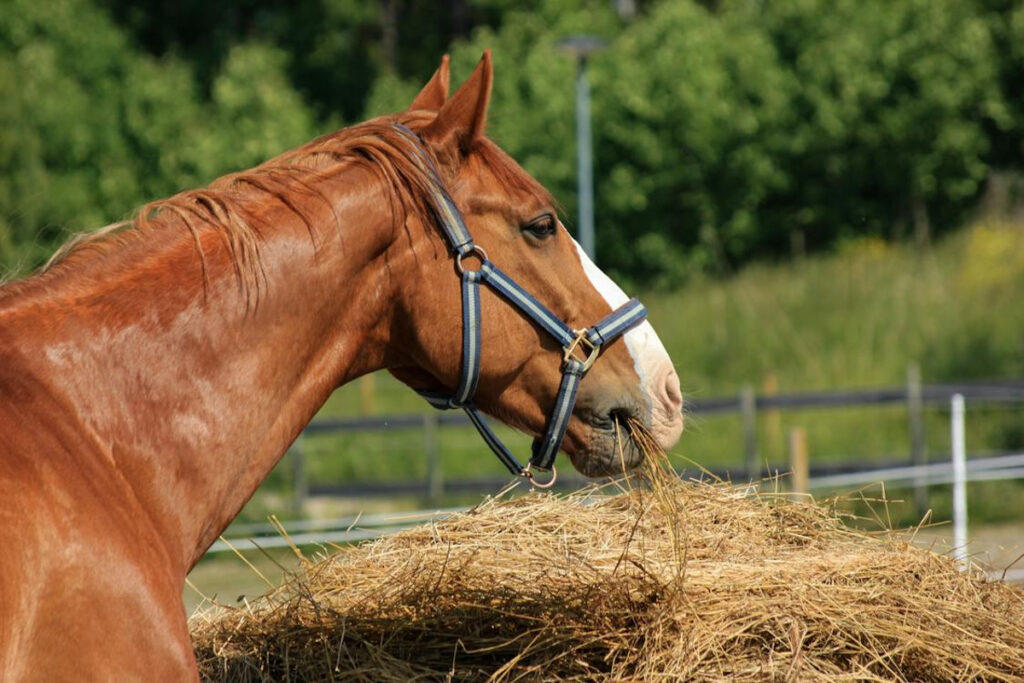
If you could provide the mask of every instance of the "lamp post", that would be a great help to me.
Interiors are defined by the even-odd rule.
[[[574,35],[558,41],[557,45],[560,49],[574,57],[577,63],[576,92],[576,121],[577,143],[579,220],[578,235],[582,250],[594,261],[595,255],[594,232],[593,167],[590,107],[590,93],[587,75],[587,60],[591,54],[603,48],[608,43],[599,37],[588,35]]]

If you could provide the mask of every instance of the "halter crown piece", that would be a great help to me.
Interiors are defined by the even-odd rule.
[[[576,399],[580,381],[597,359],[602,346],[613,341],[646,318],[646,308],[634,297],[591,327],[574,330],[491,262],[483,248],[475,244],[431,157],[425,152],[418,135],[397,122],[394,127],[408,139],[415,153],[413,160],[432,180],[430,189],[433,209],[454,257],[456,269],[461,279],[463,329],[461,377],[453,395],[424,391],[419,392],[433,407],[444,410],[462,407],[489,447],[513,474],[530,479],[534,485],[546,488],[555,482],[553,462],[562,443]],[[524,467],[494,433],[472,402],[479,378],[481,358],[480,282],[489,286],[559,342],[563,348],[562,377],[558,393],[543,435],[534,440],[528,465]],[[540,485],[534,478],[532,469],[551,470],[553,475],[550,481]],[[482,262],[478,270],[465,269],[463,258],[473,254]],[[581,359],[576,351],[584,353],[586,357]]]

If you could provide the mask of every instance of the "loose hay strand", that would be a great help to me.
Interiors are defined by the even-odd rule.
[[[245,608],[222,608],[194,616],[191,626],[202,677],[210,681],[479,681],[801,680],[1016,681],[1024,670],[1024,597],[1005,584],[986,582],[978,572],[961,573],[950,559],[890,537],[874,537],[847,527],[834,511],[805,499],[796,500],[721,483],[684,482],[674,475],[640,423],[626,422],[628,434],[651,455],[634,482],[611,496],[592,489],[566,495],[535,493],[512,499],[504,492],[463,513],[338,552],[297,572],[288,582]]]

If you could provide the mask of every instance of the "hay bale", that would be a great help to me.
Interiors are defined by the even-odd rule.
[[[873,537],[847,527],[834,512],[810,502],[795,502],[726,485],[663,480],[651,487],[608,496],[591,491],[565,496],[534,494],[511,500],[491,500],[468,512],[312,561],[284,586],[245,608],[224,608],[192,618],[193,637],[203,678],[211,681],[320,680],[393,681],[425,680],[897,680],[901,681],[1020,680],[1024,671],[1024,597],[1009,587],[957,569],[950,559],[888,537]]]

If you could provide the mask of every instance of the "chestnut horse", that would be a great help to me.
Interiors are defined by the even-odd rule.
[[[552,197],[483,134],[492,80],[491,57],[486,53],[468,81],[449,99],[447,59],[406,111],[330,134],[249,170],[144,207],[135,220],[72,241],[38,274],[0,289],[0,545],[6,554],[0,572],[0,680],[192,680],[197,674],[181,598],[185,576],[239,510],[333,390],[359,376],[385,367],[416,390],[452,393],[460,380],[462,328],[459,281],[432,202],[430,184],[440,177],[473,236],[499,266],[570,327],[590,326],[626,301],[625,295],[583,255],[557,219]],[[663,447],[673,446],[682,429],[680,389],[671,362],[650,325],[645,322],[604,347],[581,387],[561,446],[579,471],[592,477],[635,465],[643,458],[633,441],[616,447],[615,417],[628,415],[644,423]],[[476,407],[527,433],[541,435],[559,386],[562,349],[537,325],[487,288],[481,291],[482,335]]]

